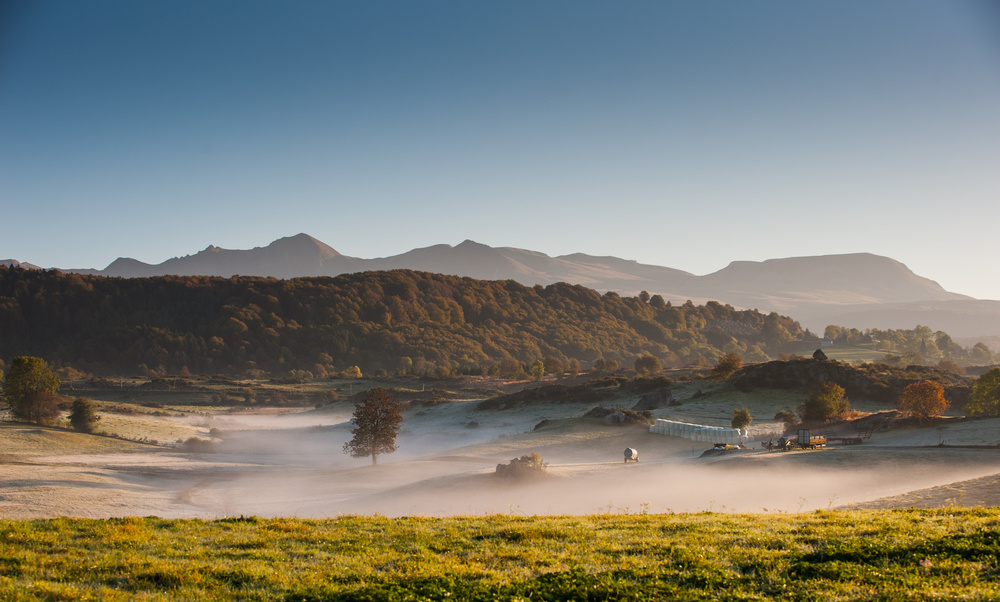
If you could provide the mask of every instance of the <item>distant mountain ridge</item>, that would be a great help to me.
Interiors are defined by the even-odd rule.
[[[715,273],[699,276],[680,270],[607,256],[601,257],[578,253],[554,257],[535,251],[510,247],[493,247],[468,240],[457,245],[439,244],[388,257],[368,259],[347,256],[307,234],[297,234],[248,250],[232,250],[211,246],[190,256],[176,257],[155,265],[120,257],[103,270],[64,270],[73,272],[120,277],[145,277],[166,275],[259,276],[283,279],[313,276],[332,276],[363,271],[407,269],[490,280],[510,279],[529,286],[566,282],[631,296],[643,290],[679,304],[688,299],[700,302],[711,300],[793,316],[809,328],[821,331],[829,323],[855,327],[891,327],[883,323],[867,323],[872,319],[883,319],[898,310],[898,316],[917,316],[934,329],[936,320],[949,325],[952,336],[1000,335],[1000,301],[979,301],[944,289],[935,281],[916,275],[903,264],[888,257],[865,253],[772,259],[760,262],[735,261]]]
[[[4,259],[0,261],[0,266],[14,267],[18,267],[26,269],[43,269],[38,266],[30,263],[22,262],[12,259]]]

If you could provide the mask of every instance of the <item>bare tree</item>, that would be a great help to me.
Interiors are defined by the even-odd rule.
[[[365,396],[364,400],[356,406],[352,419],[355,425],[351,431],[353,438],[344,445],[344,452],[356,457],[372,457],[373,465],[377,464],[377,455],[391,453],[396,450],[395,440],[403,420],[402,413],[402,404],[394,400],[389,390],[373,387]]]

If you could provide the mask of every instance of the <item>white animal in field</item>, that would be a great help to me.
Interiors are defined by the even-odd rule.
[[[624,451],[624,462],[627,463],[631,460],[631,461],[638,462],[638,451],[632,448],[626,448]]]

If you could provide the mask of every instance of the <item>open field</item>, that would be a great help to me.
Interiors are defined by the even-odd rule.
[[[1000,419],[966,420],[955,417],[927,426],[899,426],[875,434],[863,445],[781,453],[760,449],[759,441],[779,434],[783,425],[770,419],[776,411],[792,409],[805,399],[802,391],[757,389],[748,393],[708,381],[683,381],[672,385],[675,404],[652,411],[657,417],[725,427],[735,408],[746,406],[759,418],[750,427],[749,449],[702,457],[710,444],[650,433],[643,427],[610,426],[583,414],[596,404],[571,398],[525,403],[501,409],[485,409],[478,399],[438,400],[425,391],[426,402],[410,403],[395,454],[380,457],[379,466],[343,454],[353,401],[341,401],[319,408],[212,408],[186,413],[182,397],[157,408],[111,402],[98,427],[133,441],[9,423],[0,423],[0,515],[7,518],[158,516],[168,518],[218,518],[241,515],[323,518],[347,514],[402,516],[486,515],[494,513],[580,515],[602,512],[795,512],[876,503],[884,507],[908,507],[907,503],[878,502],[938,487],[943,495],[921,494],[920,507],[996,505],[989,488],[977,487],[961,495],[962,482],[1000,474]],[[514,486],[494,476],[495,465],[537,451],[549,465],[547,478]],[[638,396],[610,386],[605,404],[631,408]],[[624,465],[621,451],[627,447],[640,449],[641,463]],[[192,436],[208,443],[196,453],[179,444]],[[886,409],[863,400],[852,401],[863,411]],[[461,391],[434,395],[458,397]]]
[[[420,518],[346,517],[324,520],[239,518],[214,521],[135,518],[106,520],[56,519],[37,521],[0,521],[0,594],[4,599],[125,600],[189,599],[290,600],[640,600],[663,599],[706,600],[871,600],[996,599],[1000,594],[996,560],[1000,551],[1000,510],[951,509],[935,511],[821,511],[788,515],[676,514],[619,514],[523,517],[500,514],[482,517]]]
[[[852,346],[836,345],[822,348],[823,353],[830,359],[845,362],[879,362],[890,352],[876,349],[873,344]],[[795,353],[808,357],[812,355],[820,346],[815,342],[803,342],[790,345]]]

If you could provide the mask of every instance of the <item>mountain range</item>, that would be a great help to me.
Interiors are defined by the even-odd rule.
[[[128,278],[168,275],[261,276],[283,279],[312,276],[328,276],[374,270],[408,269],[491,280],[510,279],[529,286],[566,282],[631,296],[644,290],[674,302],[715,300],[735,306],[790,315],[820,335],[828,323],[857,328],[912,328],[919,323],[948,333],[956,338],[1000,336],[1000,301],[978,300],[945,290],[938,283],[913,273],[903,264],[891,258],[865,253],[772,259],[760,262],[736,261],[716,272],[701,276],[680,270],[608,256],[594,256],[581,253],[552,257],[537,251],[508,247],[492,247],[467,240],[455,246],[444,244],[415,249],[396,256],[367,259],[347,256],[309,235],[299,234],[248,250],[233,250],[210,246],[195,254],[170,259],[156,265],[129,258],[119,258],[104,269],[71,269],[62,271]],[[19,264],[12,259],[0,263]]]

